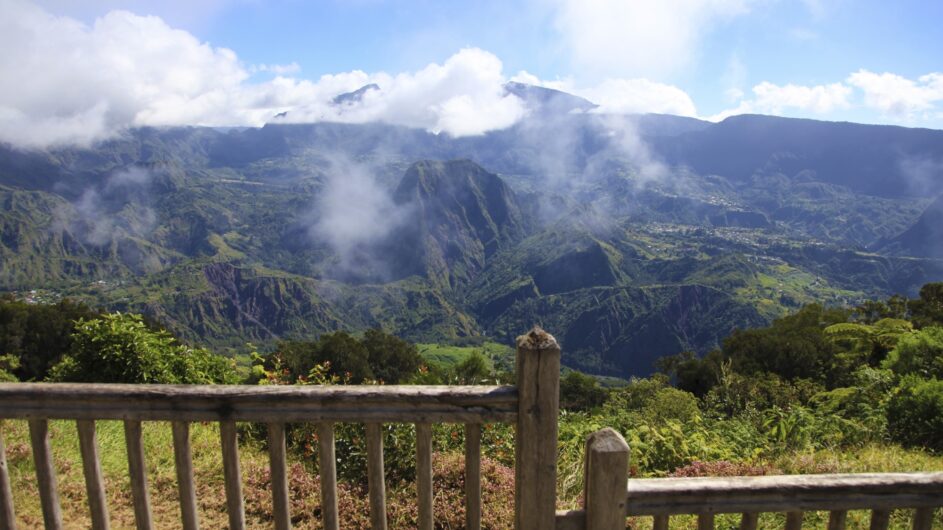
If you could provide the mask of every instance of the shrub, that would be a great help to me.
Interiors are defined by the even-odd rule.
[[[17,377],[13,374],[13,370],[19,367],[19,359],[13,355],[0,355],[0,382],[16,382],[18,381]]]
[[[577,371],[571,371],[560,380],[560,407],[570,410],[588,410],[601,406],[605,401],[608,395],[607,390],[601,386],[596,378]]]
[[[887,411],[888,429],[892,438],[907,447],[923,447],[935,452],[943,452],[943,380],[932,379],[927,380],[914,376],[906,376],[889,401]]]
[[[932,326],[924,328],[916,332],[904,335],[898,341],[896,346],[889,354],[883,365],[901,375],[910,374],[916,374],[926,378],[931,377],[943,378],[943,327]]]
[[[166,331],[155,331],[148,328],[140,315],[116,313],[108,314],[92,320],[79,320],[76,324],[71,351],[50,372],[49,381],[116,383],[154,383],[189,384],[238,383],[238,377],[232,361],[214,354],[203,348],[194,348],[178,343],[176,339]]]
[[[66,299],[54,304],[30,304],[14,300],[9,294],[0,298],[0,354],[8,354],[17,357],[19,366],[10,371],[24,381],[45,379],[50,368],[60,361],[63,356],[71,349],[75,320],[95,318],[100,314],[81,303]]]

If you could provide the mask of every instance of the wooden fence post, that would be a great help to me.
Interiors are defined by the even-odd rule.
[[[515,530],[545,530],[554,528],[556,509],[556,480],[559,394],[560,348],[553,336],[535,326],[530,332],[517,338],[517,353],[516,370],[519,407],[516,429],[515,452]]]
[[[606,428],[592,434],[587,438],[584,463],[584,508],[586,515],[586,528],[596,530],[624,530],[626,526],[626,507],[629,448],[621,434],[611,428]]]

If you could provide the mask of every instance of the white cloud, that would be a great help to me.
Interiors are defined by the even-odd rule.
[[[60,144],[89,144],[135,126],[194,125],[262,125],[281,112],[288,112],[286,121],[383,121],[460,135],[478,134],[513,124],[526,112],[519,98],[505,94],[501,60],[479,49],[463,49],[442,64],[431,64],[417,72],[394,75],[356,71],[322,76],[317,82],[286,77],[297,70],[297,64],[244,66],[233,51],[211,46],[153,16],[140,16],[124,11],[113,11],[87,25],[68,17],[57,17],[23,0],[0,0],[0,48],[6,51],[0,55],[0,140],[24,147],[43,147]],[[330,103],[337,94],[352,91],[368,83],[377,83],[382,90],[368,92],[359,105],[340,108]],[[249,83],[252,72],[273,72],[277,77],[264,83]]]
[[[896,74],[888,73],[877,74],[863,69],[849,75],[847,82],[863,91],[865,105],[880,112],[885,116],[897,121],[911,121],[935,109],[935,103],[943,100],[943,73],[931,73],[920,77],[915,81]]]
[[[599,105],[595,112],[609,114],[650,113],[674,114],[693,117],[697,115],[695,104],[686,92],[675,86],[654,82],[647,79],[608,79],[592,89],[576,90],[577,94]]]
[[[754,0],[550,0],[555,8],[555,23],[572,55],[573,62],[584,74],[629,77],[641,76],[656,77],[674,73],[691,64],[701,38],[718,22],[746,13]]]
[[[502,73],[502,62],[495,56],[480,49],[468,48],[458,52],[442,64],[431,64],[415,73],[365,75],[361,72],[322,77],[317,84],[279,80],[291,85],[290,92],[310,92],[314,100],[289,112],[287,121],[312,121],[331,120],[359,123],[373,121],[383,121],[457,135],[475,135],[511,126],[524,115],[525,110],[522,100],[505,92],[503,86],[507,80]],[[338,93],[355,89],[369,83],[376,83],[381,89],[365,93],[360,104],[342,108],[331,105],[330,100]],[[355,83],[348,82],[351,77],[357,78]]]
[[[568,79],[547,81],[525,71],[521,71],[510,80],[563,91],[585,98],[599,106],[593,112],[601,114],[619,114],[656,113],[673,114],[693,117],[697,115],[694,102],[686,92],[678,87],[641,78],[631,79],[607,79],[594,86],[588,87],[579,87],[573,79]]]
[[[301,70],[300,65],[295,62],[287,64],[264,64],[254,65],[250,69],[252,73],[264,72],[279,75],[287,75],[297,73]]]
[[[744,96],[743,88],[746,83],[747,75],[747,68],[740,58],[738,54],[733,54],[728,60],[726,68],[721,81],[726,88],[724,93],[729,102],[739,101]]]
[[[541,79],[537,76],[526,71],[522,70],[512,77],[511,81],[533,85],[573,93],[575,89],[574,81],[570,78],[550,80],[545,80]]]
[[[199,123],[226,107],[226,91],[242,82],[248,76],[232,51],[203,44],[186,32],[172,29],[157,17],[141,17],[122,11],[114,11],[99,19],[90,27],[67,17],[55,17],[27,3],[15,0],[0,1],[4,16],[0,24],[0,48],[6,50],[0,58],[0,139],[20,145],[38,146],[59,143],[87,143],[103,138],[122,126],[173,123],[185,116],[188,123]]]
[[[840,83],[834,83],[826,85],[805,86],[792,84],[778,85],[765,81],[752,88],[753,98],[748,100],[742,100],[736,108],[726,110],[707,119],[715,121],[721,120],[733,115],[752,113],[758,113],[776,115],[783,115],[789,110],[795,110],[822,115],[841,109],[846,109],[851,106],[850,99],[852,95],[852,88]]]

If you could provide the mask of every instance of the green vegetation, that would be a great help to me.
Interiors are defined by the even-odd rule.
[[[362,339],[358,339],[343,331],[323,335],[316,341],[290,341],[280,342],[273,353],[258,358],[253,370],[253,380],[261,380],[274,371],[284,372],[277,384],[307,383],[312,376],[323,371],[331,380],[342,380],[346,383],[360,384],[373,382],[393,384],[404,382],[416,374],[421,362],[416,346],[377,328],[366,331]]]
[[[68,382],[194,384],[237,383],[240,379],[236,372],[232,361],[214,354],[204,348],[192,348],[179,343],[169,332],[151,330],[145,325],[142,316],[116,313],[103,315],[92,320],[77,320],[72,338],[72,347],[59,363],[51,369],[48,377],[50,381]]]
[[[67,299],[54,304],[30,304],[16,300],[11,296],[2,296],[0,300],[0,355],[13,356],[16,366],[6,366],[22,381],[39,381],[45,379],[50,368],[57,363],[72,347],[73,339],[72,335],[76,320],[95,318],[99,313],[82,304]]]
[[[843,311],[810,304],[764,328],[732,332],[720,348],[701,358],[689,352],[660,360],[661,373],[607,389],[595,378],[570,369],[561,378],[558,487],[561,508],[577,507],[581,493],[583,445],[588,434],[608,425],[623,433],[631,449],[631,474],[639,477],[943,470],[943,450],[938,433],[943,432],[943,385],[939,371],[943,363],[943,322],[933,310],[943,291],[930,284],[912,301],[897,296]],[[514,380],[502,367],[508,349],[494,344],[415,346],[381,330],[370,330],[360,337],[341,332],[322,335],[317,341],[280,343],[273,353],[255,356],[248,381],[260,384],[322,384],[377,383],[379,373],[387,383],[473,383]],[[69,353],[50,371],[52,379],[69,372],[77,380],[234,382],[231,362],[201,349],[186,348],[162,330],[149,328],[138,315],[108,314],[75,322]],[[405,526],[414,525],[415,431],[411,424],[383,426],[391,519]],[[503,528],[509,512],[514,440],[511,425],[488,425],[483,432],[488,528]],[[461,456],[464,442],[462,425],[434,425],[437,518],[461,527]],[[302,513],[298,528],[317,525],[317,435],[311,425],[289,425],[294,512]],[[363,425],[337,424],[336,429],[341,498],[355,526],[363,525],[366,452]],[[269,524],[264,426],[241,426],[248,515],[252,528]],[[194,424],[194,451],[204,520],[221,521],[224,517],[216,426]],[[24,526],[40,520],[24,424],[7,421],[2,426]],[[162,518],[176,515],[169,433],[165,425],[149,424],[146,436],[156,506],[166,506]],[[116,495],[126,480],[119,423],[103,422],[99,428],[107,482],[117,521],[131,521],[129,498]],[[55,436],[56,464],[63,467],[62,487],[75,524],[85,525],[78,449],[73,435]],[[766,514],[760,528],[782,527],[782,515]],[[7,355],[0,362],[0,369],[13,372],[21,358]],[[907,528],[909,515],[901,511],[893,516],[892,528]],[[866,514],[850,513],[850,528],[867,526]],[[824,524],[824,514],[808,514],[809,525]],[[68,422],[53,422],[54,434],[73,428]],[[672,526],[681,529],[692,520],[679,516]],[[449,360],[439,366],[422,358]],[[636,528],[647,528],[649,521],[635,521]]]

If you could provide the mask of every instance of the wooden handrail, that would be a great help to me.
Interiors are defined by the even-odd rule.
[[[628,480],[626,516],[713,513],[789,512],[831,510],[880,509],[934,507],[943,505],[943,472],[928,473],[832,474],[714,478],[669,478]]]
[[[785,530],[801,530],[806,511],[829,511],[828,530],[844,530],[848,510],[871,510],[870,530],[887,530],[892,509],[915,509],[912,528],[916,530],[931,530],[934,509],[943,505],[943,473],[826,474],[752,477],[628,479],[629,448],[620,434],[610,429],[604,429],[589,436],[586,443],[586,460],[584,470],[584,509],[556,513],[555,530],[621,530],[625,528],[625,518],[631,516],[652,516],[654,530],[668,530],[670,517],[676,515],[695,515],[698,530],[713,530],[717,513],[741,514],[740,530],[757,530],[759,513],[771,512],[785,513]]]
[[[554,518],[559,367],[560,349],[553,337],[537,328],[518,340],[518,381],[516,386],[419,386],[415,385],[353,386],[163,385],[0,383],[0,419],[29,419],[46,529],[61,529],[61,515],[49,448],[48,421],[54,419],[76,420],[82,440],[82,453],[94,528],[109,528],[95,434],[95,420],[124,420],[137,530],[151,530],[152,521],[141,436],[141,421],[170,421],[172,428],[182,528],[199,530],[199,519],[188,424],[198,421],[219,421],[229,524],[235,530],[245,527],[245,521],[236,422],[255,422],[268,424],[274,520],[277,530],[291,530],[291,519],[286,468],[285,423],[316,423],[318,431],[322,494],[322,525],[328,530],[339,528],[333,423],[340,422],[365,424],[368,450],[368,483],[372,528],[386,529],[382,431],[385,423],[416,424],[419,510],[419,528],[433,529],[432,423],[464,424],[466,432],[466,522],[469,529],[480,528],[481,507],[480,466],[481,425],[488,423],[509,423],[517,425],[518,484],[533,484],[533,489],[516,489],[518,530],[545,529]],[[13,505],[0,438],[0,530],[13,527]]]
[[[0,418],[35,419],[101,419],[185,421],[316,422],[488,423],[497,422],[510,423],[516,420],[518,408],[517,388],[510,386],[260,386],[238,385],[166,385],[2,383],[0,387]]]

